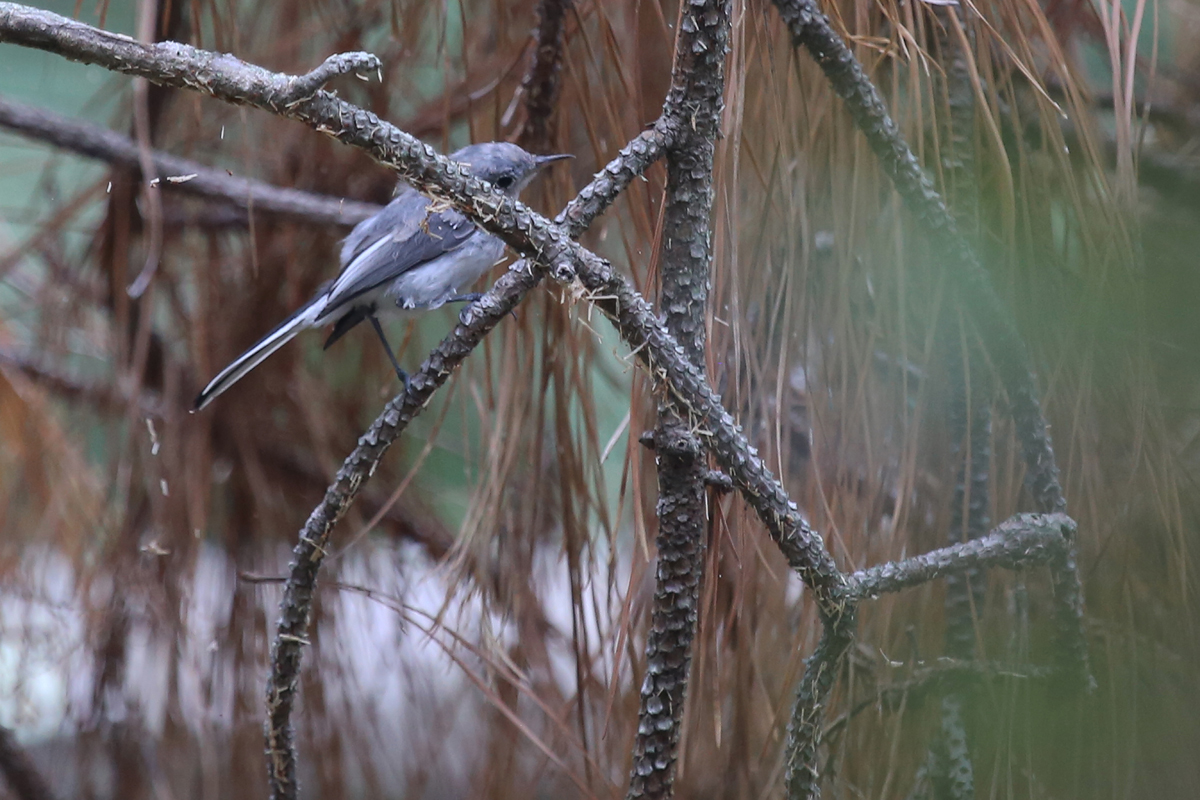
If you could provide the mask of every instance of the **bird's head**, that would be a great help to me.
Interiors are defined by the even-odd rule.
[[[501,191],[513,198],[517,197],[522,189],[531,181],[542,168],[554,162],[574,157],[569,154],[539,156],[531,154],[515,144],[503,142],[490,142],[467,146],[453,153],[450,158],[467,166],[476,178],[488,181]]]

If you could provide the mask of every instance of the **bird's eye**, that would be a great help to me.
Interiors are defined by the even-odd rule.
[[[495,180],[495,186],[502,190],[506,190],[512,187],[515,181],[515,177],[511,175],[504,175]]]

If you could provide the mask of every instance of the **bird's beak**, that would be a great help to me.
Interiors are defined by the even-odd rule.
[[[575,158],[573,154],[555,154],[557,155],[535,156],[535,162],[538,169],[540,169],[552,163],[563,160]]]

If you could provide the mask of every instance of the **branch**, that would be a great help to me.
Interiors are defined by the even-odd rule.
[[[151,156],[160,188],[226,201],[245,212],[272,214],[312,223],[351,226],[377,212],[380,208],[373,204],[344,200],[276,186],[257,180],[231,176],[225,172],[159,151],[152,151]],[[25,106],[0,98],[0,126],[31,139],[44,142],[65,150],[126,167],[141,178],[140,152],[137,143],[126,137],[103,127],[75,121],[52,112]]]
[[[519,142],[534,152],[547,151],[550,147],[554,132],[553,114],[560,88],[560,77],[565,29],[565,16],[573,0],[539,0],[536,12],[538,22],[535,39],[535,50],[528,70],[521,83],[527,115],[519,134]]]
[[[1012,570],[1049,562],[1062,556],[1068,538],[1074,535],[1076,523],[1064,514],[1019,514],[1002,523],[985,537],[933,551],[919,556],[858,571],[849,576],[854,597],[874,599],[883,594],[914,587],[947,574],[989,567],[1000,567]]]
[[[836,620],[826,624],[819,642],[814,652],[805,662],[805,670],[790,719],[785,755],[786,759],[785,786],[789,800],[806,800],[820,797],[820,776],[817,766],[817,757],[822,738],[824,711],[839,671],[842,659],[853,640],[857,606],[851,603],[848,611]]]
[[[627,798],[671,798],[697,618],[708,523],[706,487],[707,459],[686,411],[668,400],[659,406],[659,422],[654,435],[659,494],[656,509],[658,519],[656,583],[646,647],[646,675],[641,688],[638,721]],[[724,71],[730,20],[729,0],[696,0],[681,7],[671,84],[662,115],[676,122],[679,135],[666,153],[667,183],[662,233],[660,307],[666,309],[665,325],[683,347],[682,353],[704,376],[706,357],[706,309],[711,258],[710,220],[713,201],[713,161],[723,105]]]
[[[1022,514],[1006,521],[987,537],[941,549],[925,555],[856,572],[849,577],[853,599],[876,598],[881,594],[919,585],[944,575],[991,566],[1001,566],[1015,569],[1049,561],[1068,547],[1066,539],[1074,533],[1075,523],[1065,515]],[[820,642],[808,661],[791,717],[786,755],[787,761],[786,784],[789,800],[806,800],[820,797],[820,775],[817,764],[825,708],[843,657],[853,640],[856,604],[851,600],[846,603],[847,612],[837,619],[827,622]]]

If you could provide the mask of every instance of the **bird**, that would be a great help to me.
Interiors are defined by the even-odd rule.
[[[358,224],[343,242],[340,254],[341,272],[320,288],[315,296],[218,373],[196,397],[191,412],[198,412],[303,330],[333,325],[324,346],[326,350],[362,321],[371,323],[400,380],[407,386],[408,379],[385,337],[379,317],[402,316],[456,302],[473,302],[482,295],[460,293],[500,260],[506,247],[500,239],[480,229],[460,211],[441,207],[403,182],[393,200],[377,213]],[[504,142],[472,144],[453,153],[450,158],[466,167],[470,173],[514,199],[545,166],[573,156],[569,154],[534,156],[515,144]]]

